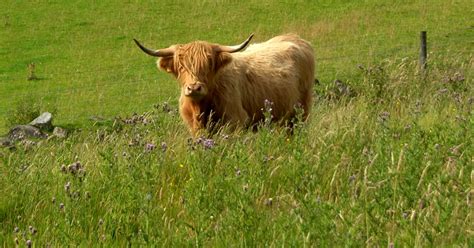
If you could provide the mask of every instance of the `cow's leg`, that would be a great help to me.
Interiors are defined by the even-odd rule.
[[[180,99],[180,114],[182,118],[186,123],[192,134],[194,136],[198,135],[200,129],[204,128],[203,127],[201,120],[201,113],[198,105],[190,104],[190,103],[182,99]]]
[[[312,91],[310,90],[309,89],[307,93],[303,95],[301,103],[302,104],[303,112],[303,120],[305,120],[307,119],[311,109],[312,105]]]
[[[243,108],[241,105],[234,105],[230,107],[232,108],[228,108],[225,114],[225,119],[231,129],[234,130],[238,128],[239,127],[244,127],[248,125],[250,121],[250,119],[247,113]]]

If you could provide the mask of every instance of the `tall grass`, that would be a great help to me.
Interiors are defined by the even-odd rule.
[[[250,131],[222,132],[210,137],[211,143],[196,143],[188,139],[189,135],[174,109],[160,105],[143,114],[115,120],[92,131],[73,132],[66,140],[48,140],[32,148],[20,146],[16,151],[2,150],[0,220],[2,224],[0,243],[12,247],[16,239],[21,245],[30,239],[34,244],[58,246],[66,244],[115,246],[159,244],[165,246],[383,246],[393,244],[397,246],[470,246],[472,242],[472,168],[474,129],[471,70],[474,60],[447,60],[438,57],[424,80],[416,70],[415,60],[387,60],[375,67],[361,70],[361,81],[354,82],[355,97],[328,98],[319,94],[310,119],[305,123],[299,123],[293,135],[278,127],[269,124],[255,133]],[[30,233],[29,226],[36,230],[35,234]],[[75,167],[79,160],[80,168]]]

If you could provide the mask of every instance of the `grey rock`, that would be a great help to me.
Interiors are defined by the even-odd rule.
[[[26,138],[39,138],[44,139],[42,138],[47,138],[47,135],[43,133],[40,129],[34,126],[30,125],[20,125],[13,127],[9,132],[8,137],[11,143],[12,142],[22,140]]]
[[[67,131],[64,129],[60,127],[55,127],[53,131],[53,136],[55,136],[59,138],[66,138],[67,134]]]
[[[26,140],[21,140],[19,143],[19,145],[23,147],[26,150],[30,150],[39,143],[30,140],[24,139]]]
[[[0,147],[9,147],[13,146],[13,144],[9,138],[7,137],[0,137]]]
[[[39,128],[43,130],[51,130],[52,128],[52,114],[48,112],[44,112],[30,123],[29,125],[31,125]]]

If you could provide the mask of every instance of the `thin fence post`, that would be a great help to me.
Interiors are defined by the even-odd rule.
[[[425,31],[421,31],[420,36],[420,55],[419,60],[420,70],[423,74],[426,73],[427,67],[427,32]]]

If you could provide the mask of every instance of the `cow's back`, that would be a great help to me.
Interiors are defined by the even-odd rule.
[[[231,88],[237,96],[234,99],[240,100],[243,107],[253,122],[259,121],[263,118],[263,114],[262,110],[265,100],[272,102],[272,114],[276,120],[285,119],[293,115],[295,106],[302,105],[306,116],[308,114],[311,105],[312,87],[314,80],[314,69],[315,65],[314,60],[313,50],[310,44],[296,35],[281,35],[273,38],[265,42],[251,45],[243,52],[232,54],[233,61],[219,72],[218,83],[224,88]]]

